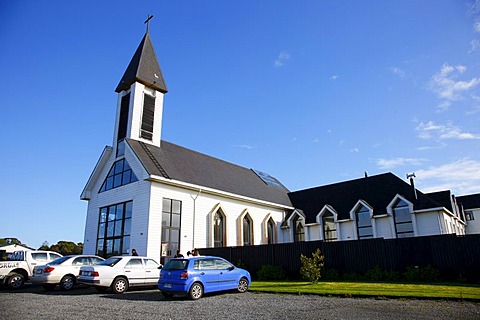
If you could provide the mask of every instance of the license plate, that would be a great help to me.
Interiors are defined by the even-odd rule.
[[[170,284],[166,284],[165,283],[164,288],[171,288],[172,285]]]

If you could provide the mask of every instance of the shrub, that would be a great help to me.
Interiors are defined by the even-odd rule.
[[[372,281],[378,282],[379,281],[383,281],[384,277],[384,273],[382,269],[378,266],[377,266],[372,269],[370,269],[366,272],[365,276],[367,280]]]
[[[278,266],[268,265],[263,265],[257,273],[257,276],[259,280],[281,280],[285,279],[285,273],[282,267]]]
[[[324,256],[320,254],[322,253],[318,247],[317,250],[312,254],[312,258],[309,258],[301,254],[300,258],[301,262],[300,274],[302,278],[312,283],[317,283],[321,276],[321,270],[324,264]]]
[[[336,269],[329,269],[325,268],[322,274],[322,278],[323,278],[326,280],[340,280],[341,277]]]
[[[430,264],[425,267],[411,266],[407,266],[405,273],[403,275],[405,279],[410,282],[437,282],[440,278],[440,272],[436,269],[431,266]]]

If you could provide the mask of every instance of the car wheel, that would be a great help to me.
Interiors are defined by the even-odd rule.
[[[241,278],[238,284],[237,289],[238,292],[243,293],[247,291],[248,287],[248,281],[245,277]]]
[[[197,282],[193,284],[192,285],[189,291],[189,296],[192,300],[196,300],[200,299],[203,295],[203,287],[201,283]]]
[[[23,287],[24,283],[25,280],[23,275],[18,273],[14,273],[10,276],[9,277],[7,283],[8,287],[12,289],[18,289],[22,287]]]
[[[43,287],[46,291],[53,291],[56,285],[52,284],[44,284]]]
[[[173,296],[173,294],[172,293],[162,292],[164,291],[161,292],[164,297],[167,298],[172,298]]]
[[[75,279],[73,276],[69,275],[66,275],[61,279],[60,284],[60,289],[63,290],[67,291],[72,289],[75,284]]]
[[[117,294],[121,294],[127,291],[127,290],[129,286],[128,281],[126,278],[120,277],[114,280],[111,287],[112,287],[113,292]]]

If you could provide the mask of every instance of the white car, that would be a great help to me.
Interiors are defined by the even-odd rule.
[[[99,291],[105,291],[110,287],[114,293],[124,293],[129,287],[138,286],[152,286],[156,287],[160,276],[161,265],[151,258],[138,256],[113,256],[95,266],[85,266],[80,268],[80,274],[78,278],[78,282],[86,285],[93,286]]]
[[[41,284],[47,290],[53,290],[57,284],[63,290],[71,290],[77,281],[81,266],[90,265],[95,265],[105,260],[100,257],[92,255],[69,255],[53,260],[45,265],[35,266],[32,274],[31,281],[34,284]]]

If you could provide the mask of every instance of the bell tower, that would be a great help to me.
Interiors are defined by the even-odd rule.
[[[117,87],[115,90],[118,94],[116,118],[113,145],[115,150],[117,150],[119,142],[126,138],[137,140],[160,147],[164,96],[168,91],[152,44],[148,29],[148,23],[152,16],[147,19],[147,30]]]

